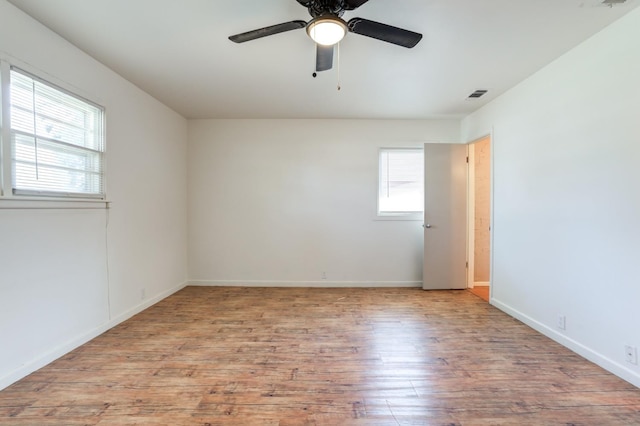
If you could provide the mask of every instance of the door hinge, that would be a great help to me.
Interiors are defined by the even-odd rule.
[[[465,267],[468,269],[469,264],[467,260]]]
[[[467,156],[466,159],[466,163],[469,163],[469,156]]]

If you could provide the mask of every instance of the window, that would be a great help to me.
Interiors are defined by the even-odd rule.
[[[45,196],[87,198],[104,198],[104,109],[41,80],[19,69],[12,67],[9,73],[9,88],[10,165],[5,157],[2,166],[11,168],[11,190],[13,195]]]
[[[423,149],[384,148],[379,151],[379,173],[378,216],[393,216],[412,215],[416,216],[423,211]]]

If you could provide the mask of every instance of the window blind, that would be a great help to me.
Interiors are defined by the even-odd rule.
[[[381,214],[401,214],[423,212],[423,201],[423,150],[416,149],[388,148],[380,150],[380,157],[378,211]]]
[[[12,179],[13,193],[19,195],[42,195],[93,198],[104,198],[104,112],[102,108],[43,81],[17,68],[12,68],[10,74],[10,119],[12,154]]]

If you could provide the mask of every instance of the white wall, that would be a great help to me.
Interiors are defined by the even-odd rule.
[[[101,104],[106,108],[107,126],[107,192],[112,209],[14,209],[15,204],[0,198],[0,389],[184,285],[187,275],[186,184],[187,124],[186,120],[65,41],[5,1],[0,0],[0,57],[41,77]],[[146,293],[146,300],[141,299],[142,288]]]
[[[637,267],[640,252],[640,10],[635,10],[530,78],[503,96],[463,121],[463,137],[469,141],[494,129],[494,245],[492,295],[494,304],[640,387],[640,367],[624,362],[624,345],[640,346],[640,287]],[[557,315],[566,315],[566,332],[557,328]]]
[[[203,284],[358,286],[419,286],[422,279],[422,221],[376,221],[378,154],[379,147],[421,146],[423,142],[459,142],[459,121],[281,120],[195,120],[189,123],[189,282]]]

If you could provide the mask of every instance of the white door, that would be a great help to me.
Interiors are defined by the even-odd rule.
[[[445,289],[467,289],[466,275],[467,227],[467,146],[458,144],[424,144],[424,174],[425,178],[424,193],[424,249],[423,290]]]

